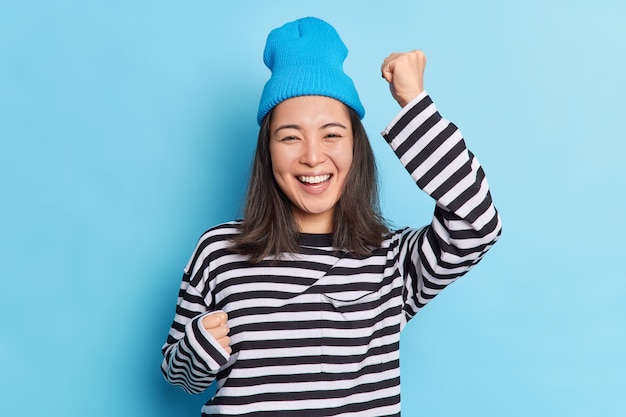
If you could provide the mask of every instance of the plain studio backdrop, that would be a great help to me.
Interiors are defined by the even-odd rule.
[[[626,276],[623,251],[626,232],[626,3],[622,0],[436,1],[397,0],[393,2],[341,1],[134,1],[1,1],[0,6],[0,346],[1,365],[0,416],[196,416],[210,393],[191,396],[165,382],[160,373],[161,349],[173,315],[182,270],[200,234],[214,224],[239,217],[258,127],[255,120],[259,96],[269,73],[261,61],[267,32],[283,23],[311,14],[333,23],[351,51],[344,67],[354,80],[366,109],[365,123],[380,166],[384,214],[397,226],[428,224],[434,203],[416,188],[379,134],[399,109],[379,73],[382,61],[390,52],[423,49],[427,56],[426,87],[443,115],[457,124],[487,173],[504,226],[504,236],[480,265],[434,300],[409,324],[402,336],[402,403],[405,416],[626,416]]]

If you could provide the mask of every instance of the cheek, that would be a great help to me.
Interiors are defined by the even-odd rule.
[[[278,187],[283,193],[286,192],[286,188],[288,183],[288,179],[290,176],[289,165],[283,155],[276,153],[271,153],[271,170],[273,179],[277,183]]]
[[[287,194],[289,189],[286,179],[285,181],[286,176],[284,171],[281,171],[279,167],[276,167],[273,163],[272,168],[272,176],[273,178],[269,181],[273,180],[277,187],[282,193]]]
[[[351,167],[353,162],[353,156],[351,153],[346,159],[344,162],[345,164],[346,169],[348,169],[348,171]]]
[[[272,161],[272,173],[274,178],[279,184],[284,181],[284,180],[289,174],[289,170],[287,165],[283,164],[282,165],[280,160],[276,161]]]
[[[281,162],[282,162],[280,154],[276,151],[275,147],[274,147],[270,145],[270,162],[273,175],[276,180],[279,176],[281,171]]]
[[[350,169],[354,159],[353,152],[352,143],[350,146],[346,146],[346,148],[341,150],[341,152],[337,155],[336,159],[337,169],[344,171],[345,176]]]

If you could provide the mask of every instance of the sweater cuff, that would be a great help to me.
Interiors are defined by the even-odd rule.
[[[385,138],[389,135],[395,125],[414,107],[426,97],[428,97],[428,94],[426,90],[423,90],[421,93],[403,107],[381,133]]]
[[[197,356],[208,366],[208,371],[217,372],[220,368],[226,364],[230,356],[219,343],[202,325],[202,319],[207,316],[216,312],[212,311],[196,317],[187,323],[185,327],[185,336],[189,345]]]

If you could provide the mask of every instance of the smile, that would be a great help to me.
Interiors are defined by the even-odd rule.
[[[329,174],[325,174],[327,175],[309,176],[298,176],[297,178],[300,182],[310,184],[317,184],[328,181],[331,177],[333,175]]]

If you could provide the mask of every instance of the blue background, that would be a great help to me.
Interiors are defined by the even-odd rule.
[[[402,340],[403,416],[626,416],[626,286],[623,249],[626,232],[626,137],[624,130],[626,103],[626,3],[620,0],[502,2],[494,0],[390,1],[231,1],[225,2],[195,1],[30,1],[0,2],[0,271],[1,363],[0,416],[196,416],[207,395],[189,396],[161,379],[160,350],[172,319],[181,272],[202,230],[239,216],[257,129],[255,118],[260,91],[269,74],[261,59],[266,34],[273,28],[307,14],[325,18],[337,28],[351,52],[344,68],[354,79],[368,113],[364,120],[380,164],[384,212],[397,225],[420,226],[429,222],[433,203],[416,188],[378,134],[399,110],[379,74],[380,63],[390,52],[423,48],[428,58],[426,86],[444,116],[457,124],[484,167],[504,223],[504,237],[473,272],[444,292],[408,325]]]

